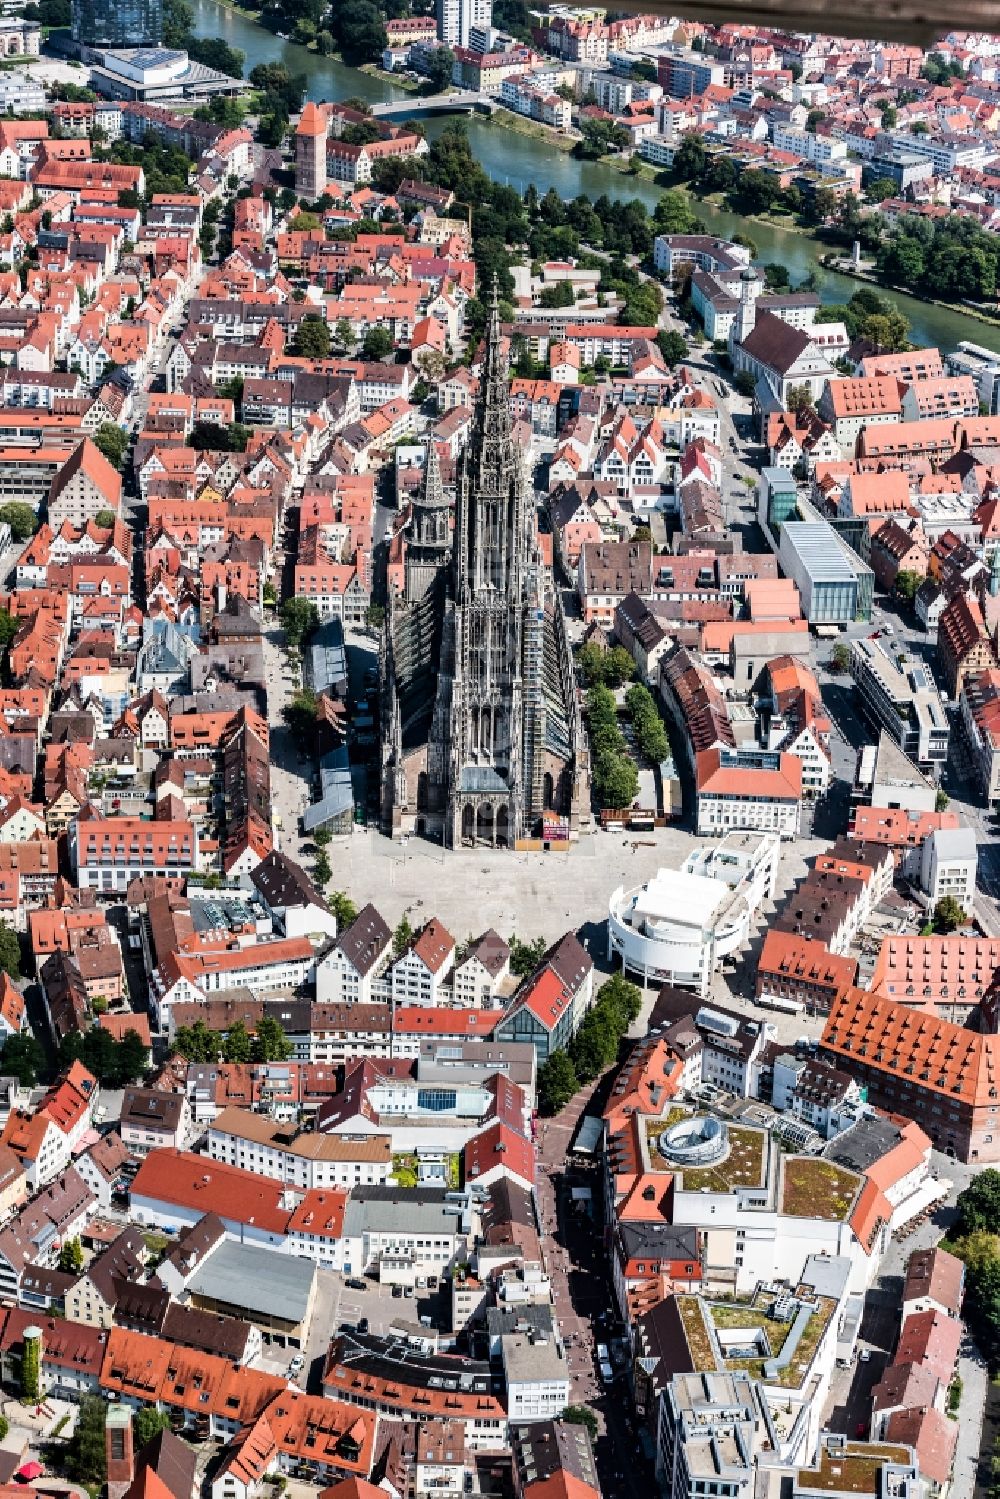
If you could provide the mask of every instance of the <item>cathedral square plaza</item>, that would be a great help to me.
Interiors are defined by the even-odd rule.
[[[585,835],[565,852],[539,853],[487,848],[445,850],[418,836],[400,844],[373,830],[335,838],[329,850],[334,886],[348,889],[358,906],[371,900],[392,924],[406,912],[415,926],[423,913],[437,915],[451,931],[461,934],[490,927],[507,936],[514,930],[524,940],[540,935],[552,942],[572,920],[588,935],[595,962],[604,963],[608,898],[617,885],[635,886],[653,877],[660,868],[678,868],[692,851],[711,843],[675,827],[667,827],[643,836],[602,832]],[[779,907],[823,844],[815,839],[782,844],[775,902]]]

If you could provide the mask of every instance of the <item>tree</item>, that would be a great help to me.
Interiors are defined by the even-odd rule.
[[[937,931],[943,933],[948,933],[955,930],[966,922],[967,918],[966,912],[958,901],[954,897],[949,895],[941,898],[934,907],[934,924]]]
[[[539,1111],[548,1116],[558,1114],[574,1096],[580,1084],[573,1065],[565,1050],[560,1049],[552,1053],[539,1069],[537,1081]]]
[[[105,1401],[95,1396],[86,1396],[81,1403],[74,1433],[68,1445],[66,1454],[68,1474],[75,1480],[86,1485],[104,1486],[107,1479],[105,1436],[107,1409]]]
[[[887,131],[892,130],[896,126],[898,119],[898,113],[895,107],[891,104],[887,104],[882,111],[881,121],[882,129]]]
[[[849,645],[839,641],[832,649],[830,661],[831,671],[840,672],[849,669],[851,656]]]
[[[281,609],[281,620],[288,646],[298,649],[311,634],[319,627],[320,619],[316,605],[310,600],[298,596],[286,600]]]
[[[607,1014],[595,1005],[586,1015],[567,1049],[579,1082],[586,1083],[596,1078],[614,1061],[617,1055],[619,1038]]]
[[[585,684],[589,687],[604,681],[604,659],[607,652],[594,641],[584,642],[577,654],[577,664],[580,669]]]
[[[38,523],[38,517],[30,505],[15,501],[3,505],[0,509],[0,520],[10,526],[12,536],[15,541],[23,542],[33,535]]]
[[[920,574],[910,570],[903,569],[897,573],[895,581],[895,591],[898,597],[911,603],[924,580]]]
[[[687,343],[683,336],[675,330],[661,330],[657,336],[657,344],[665,362],[669,368],[674,368],[688,357],[688,351]]]
[[[198,1020],[190,1027],[181,1026],[176,1028],[171,1049],[171,1054],[181,1056],[190,1062],[212,1062],[218,1060],[221,1050],[221,1038],[217,1033],[210,1030],[202,1020]]]
[[[695,133],[689,133],[684,138],[681,145],[675,153],[672,166],[674,176],[683,181],[698,181],[705,172],[707,157],[705,146],[701,136]]]
[[[790,277],[788,269],[784,264],[770,262],[763,267],[765,279],[769,288],[773,290],[782,290],[790,287]]]
[[[247,428],[237,429],[236,423],[230,428],[211,421],[195,421],[187,438],[187,446],[199,451],[225,452],[242,450],[240,444],[245,448]]]
[[[619,687],[634,677],[636,672],[635,663],[630,653],[621,646],[615,646],[604,654],[603,680],[606,685],[612,688]]]
[[[597,755],[594,769],[593,782],[602,807],[616,809],[628,808],[638,795],[639,787],[638,773],[634,761],[626,754],[604,752]]]
[[[278,1062],[287,1060],[292,1052],[292,1045],[280,1023],[273,1017],[264,1015],[257,1023],[255,1031],[254,1060],[260,1062]]]
[[[170,1423],[169,1416],[152,1405],[144,1405],[133,1415],[133,1440],[135,1454],[139,1455],[143,1449],[159,1432],[169,1429]]]
[[[545,956],[546,948],[545,940],[541,937],[524,942],[515,933],[509,940],[511,973],[518,977],[526,977],[534,971]]]
[[[253,1047],[250,1035],[245,1024],[242,1020],[236,1020],[230,1027],[223,1040],[222,1047],[223,1059],[227,1062],[246,1065],[251,1062],[253,1054]]]
[[[5,922],[0,921],[0,970],[6,973],[13,979],[18,979],[21,974],[21,951],[18,936],[10,926]]]
[[[41,1350],[39,1336],[24,1340],[21,1364],[21,1387],[24,1400],[31,1403],[37,1402],[41,1394]]]
[[[65,1273],[80,1275],[84,1266],[84,1259],[82,1247],[78,1236],[63,1242],[59,1253],[58,1268]]]
[[[94,437],[95,445],[107,460],[116,468],[120,469],[129,444],[129,434],[116,424],[107,422],[102,423]]]
[[[626,979],[622,973],[614,973],[598,990],[595,1007],[606,1009],[612,1017],[617,1028],[624,1034],[639,1016],[642,1004],[641,992],[637,985]]]
[[[897,195],[899,191],[897,184],[893,179],[886,177],[879,177],[870,182],[865,190],[866,195],[871,202],[880,203]]]
[[[323,317],[315,314],[306,314],[299,324],[294,342],[295,352],[303,358],[324,359],[329,356],[331,343],[329,325]]]
[[[330,28],[345,62],[352,66],[367,62],[378,62],[387,43],[386,31],[381,11],[369,0],[354,0],[348,5],[335,5],[330,13]]]
[[[193,32],[194,14],[191,4],[186,0],[164,0],[163,9],[163,40],[167,47],[178,49],[185,48]]]
[[[969,1185],[959,1195],[956,1202],[957,1216],[952,1232],[955,1238],[963,1238],[978,1232],[1000,1235],[1000,1170],[989,1167],[978,1172]]]
[[[285,722],[292,730],[297,741],[309,743],[316,731],[316,716],[318,705],[318,697],[310,687],[297,690],[282,710],[282,715]]]
[[[115,1081],[122,1086],[138,1081],[144,1075],[148,1062],[148,1049],[146,1044],[135,1030],[130,1028],[126,1031],[118,1045],[115,1069],[116,1073]]]
[[[925,250],[920,243],[906,234],[898,233],[883,244],[877,254],[877,264],[880,278],[888,284],[914,290],[920,288],[926,269]]]
[[[2,1065],[4,1073],[15,1076],[23,1087],[34,1087],[44,1066],[45,1060],[44,1052],[40,1044],[29,1031],[9,1036],[2,1049]]]
[[[0,609],[0,650],[6,650],[17,636],[21,623],[19,619],[12,615],[5,609]]]
[[[372,361],[379,361],[387,358],[393,353],[395,345],[392,335],[388,328],[378,325],[374,325],[367,330],[362,345],[362,355],[364,359]]]
[[[358,913],[358,909],[356,905],[344,891],[334,891],[328,897],[328,902],[337,920],[338,931],[342,932],[356,920]]]
[[[349,319],[343,317],[337,320],[334,330],[334,341],[338,349],[342,352],[348,352],[354,349],[356,341],[352,325]]]
[[[365,624],[367,631],[371,634],[376,635],[380,633],[383,627],[385,618],[385,610],[383,606],[374,603],[368,605],[365,612]]]
[[[97,512],[94,518],[94,522],[96,526],[102,529],[111,529],[115,524],[117,518],[114,511],[104,508]]]
[[[587,117],[581,121],[581,138],[576,142],[572,153],[583,160],[597,160],[609,154],[623,151],[630,145],[629,132],[612,120],[595,119]]]
[[[414,930],[405,912],[399,922],[393,934],[393,950],[395,958],[399,959],[406,952],[414,938]]]
[[[584,1426],[587,1430],[592,1442],[597,1440],[599,1429],[597,1419],[593,1411],[588,1407],[577,1405],[570,1405],[563,1410],[561,1419],[566,1423]]]
[[[813,401],[811,388],[806,383],[790,387],[787,398],[787,406],[790,411],[800,413],[811,408]]]
[[[633,724],[640,750],[648,761],[659,763],[665,760],[669,752],[669,743],[664,725],[650,691],[643,685],[637,684],[631,688],[626,696],[626,706]]]
[[[539,297],[539,305],[543,308],[552,309],[569,307],[573,305],[575,300],[572,283],[567,280],[561,280],[543,287]]]
[[[947,793],[943,788],[939,788],[936,793],[935,800],[935,812],[941,812],[945,811],[949,805],[950,799]]]
[[[324,851],[320,850],[315,858],[313,869],[313,878],[317,886],[322,890],[332,877],[332,868],[328,856]]]
[[[430,54],[427,67],[427,76],[433,93],[441,93],[446,91],[452,83],[452,78],[455,56],[450,47],[442,46],[437,48]]]

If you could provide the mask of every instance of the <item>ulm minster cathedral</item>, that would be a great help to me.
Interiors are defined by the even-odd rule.
[[[566,818],[571,837],[590,816],[589,760],[578,709],[571,653],[561,601],[538,549],[533,494],[522,450],[514,443],[497,295],[494,285],[476,412],[457,472],[454,529],[433,442],[428,445],[422,490],[412,507],[402,598],[390,587],[381,658],[382,816],[390,835],[424,834],[454,848],[479,844],[506,846],[539,833],[545,819]]]

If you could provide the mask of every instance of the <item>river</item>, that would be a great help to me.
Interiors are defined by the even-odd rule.
[[[473,152],[494,180],[505,181],[523,191],[532,182],[541,195],[551,187],[566,200],[582,193],[592,200],[604,194],[613,198],[638,199],[653,208],[661,193],[651,182],[626,176],[608,165],[581,161],[541,140],[506,128],[500,123],[474,114],[465,120]],[[307,75],[307,98],[318,101],[360,97],[371,103],[407,96],[385,79],[362,73],[277,36],[213,0],[193,0],[196,35],[219,38],[245,52],[247,72],[261,62],[283,62],[291,72]],[[810,238],[754,220],[750,222],[711,206],[696,203],[695,208],[710,230],[727,238],[742,228],[756,243],[761,261],[785,264],[795,282],[817,269],[821,278],[820,293],[825,302],[846,302],[859,285],[856,281],[818,267],[817,246]],[[910,323],[914,343],[952,349],[962,340],[970,340],[1000,351],[1000,329],[905,295],[893,294],[898,306]],[[447,126],[448,116],[425,120],[427,135],[432,138]]]

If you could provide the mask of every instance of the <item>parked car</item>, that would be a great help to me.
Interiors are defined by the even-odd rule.
[[[366,1316],[362,1316],[358,1321],[356,1329],[359,1334],[367,1334],[369,1331],[369,1320]]]
[[[294,1378],[305,1368],[305,1357],[300,1353],[294,1356],[289,1364],[288,1371],[289,1375]]]
[[[365,1292],[368,1289],[367,1282],[359,1278],[354,1277],[350,1277],[345,1280],[345,1286],[353,1290]]]
[[[599,1367],[601,1380],[605,1385],[609,1385],[613,1382],[614,1374],[610,1363],[606,1362],[601,1362]]]

